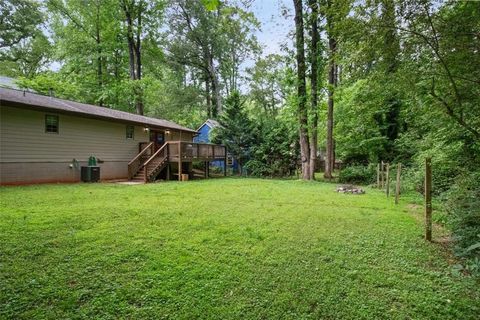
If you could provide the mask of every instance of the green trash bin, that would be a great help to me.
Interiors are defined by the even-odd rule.
[[[96,157],[92,155],[92,156],[89,157],[88,162],[88,166],[97,166],[97,161]]]

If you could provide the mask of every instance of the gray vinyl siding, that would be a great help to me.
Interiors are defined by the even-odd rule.
[[[134,139],[126,139],[126,124],[122,123],[57,114],[59,118],[59,134],[45,132],[45,114],[54,114],[12,107],[2,105],[0,121],[0,162],[6,163],[13,162],[70,162],[74,159],[85,162],[91,154],[104,161],[130,161],[138,152],[139,142],[149,142],[149,134],[140,126],[135,126]]]

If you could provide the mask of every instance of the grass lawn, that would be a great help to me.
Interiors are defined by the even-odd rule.
[[[133,319],[156,318],[283,319],[478,319],[480,312],[480,283],[469,277],[453,275],[449,256],[437,245],[423,242],[421,224],[405,203],[396,206],[378,191],[367,189],[366,196],[337,194],[332,184],[295,181],[244,179],[217,179],[182,183],[174,182],[132,186],[109,184],[48,185],[0,188],[0,319],[126,318]]]

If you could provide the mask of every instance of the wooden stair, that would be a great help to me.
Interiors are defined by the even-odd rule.
[[[156,158],[152,161],[146,166],[142,167],[141,171],[143,171],[143,177],[145,177],[145,170],[147,170],[146,178],[147,176],[147,178],[145,182],[151,182],[155,180],[155,179],[162,170],[165,169],[168,164],[168,157],[162,157],[164,158],[157,157],[159,158]]]
[[[130,181],[137,182],[145,182],[144,179],[145,169],[146,168],[142,167],[133,178],[130,179]]]
[[[144,161],[137,165],[137,168],[133,174],[129,175],[129,180],[136,182],[153,182],[160,172],[167,167],[168,163],[168,150],[166,142],[162,147],[157,150],[153,155]],[[135,160],[140,161],[141,157],[139,157],[144,151],[142,151],[131,163]],[[133,170],[129,169],[129,173]]]

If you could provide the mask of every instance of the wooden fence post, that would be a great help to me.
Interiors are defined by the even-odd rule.
[[[377,187],[379,190],[381,186],[380,183],[380,163],[377,163]]]
[[[386,177],[385,182],[386,192],[386,196],[389,197],[390,190],[389,179],[389,175],[390,165],[388,162],[386,165]]]
[[[398,163],[397,166],[396,186],[395,195],[395,204],[397,204],[399,203],[400,185],[401,167],[402,167],[401,163]]]
[[[432,241],[432,206],[431,202],[432,184],[431,158],[426,158],[425,161],[425,191],[424,189],[425,195],[425,239],[428,241]]]

